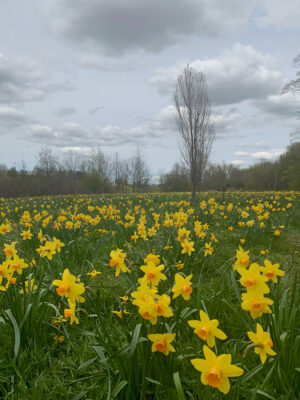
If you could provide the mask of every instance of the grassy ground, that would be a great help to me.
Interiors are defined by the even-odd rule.
[[[162,194],[119,196],[76,196],[0,200],[0,232],[9,229],[0,235],[0,265],[12,267],[12,258],[5,256],[4,245],[16,241],[17,254],[28,266],[6,278],[3,272],[0,296],[0,396],[4,399],[118,399],[122,400],[147,399],[158,400],[179,399],[299,399],[300,395],[300,195],[296,193],[237,193],[224,195],[220,193],[198,194],[196,205],[192,208],[187,194]],[[230,378],[230,392],[224,395],[218,388],[202,384],[199,373],[191,364],[191,359],[204,359],[203,349],[206,343],[195,334],[187,321],[199,319],[199,310],[204,310],[210,318],[219,320],[219,328],[227,334],[227,340],[216,339],[216,346],[211,349],[217,354],[232,354],[232,364],[244,369],[242,376]],[[263,266],[266,259],[279,264],[285,275],[276,282],[269,281],[270,293],[264,295],[272,300],[271,311],[255,319],[241,307],[241,296],[247,290],[240,283],[239,273],[233,269],[238,246],[249,252],[250,262]],[[138,279],[144,275],[140,268],[148,254],[159,255],[166,279],[158,283],[158,294],[170,296],[172,317],[159,316],[155,325],[142,317],[137,305],[132,304],[131,293],[139,289]],[[70,324],[70,318],[64,318],[64,310],[69,308],[68,297],[58,295],[53,281],[62,279],[62,273],[66,268],[84,284],[84,303],[76,302],[76,313],[80,323]],[[276,356],[269,356],[263,365],[252,347],[243,358],[244,351],[251,343],[247,331],[256,332],[257,322],[271,335]],[[176,333],[173,345],[176,351],[168,355],[151,351],[150,333]],[[176,273],[185,277],[192,274],[192,293],[188,301],[181,296],[172,299]],[[115,276],[116,268],[110,265],[110,252],[119,248],[126,254],[125,265],[130,271]],[[177,240],[179,231],[182,227],[189,231],[189,243],[194,241],[194,252],[183,254],[183,240]],[[37,252],[41,246],[51,247],[55,236],[65,245],[47,258],[45,249]],[[32,232],[32,238],[23,240],[21,232]],[[94,270],[102,272],[94,279],[88,274]],[[212,254],[205,255],[206,246],[210,244]],[[34,279],[34,287],[26,291],[26,280],[30,286]],[[195,229],[195,221],[201,221],[200,230]],[[111,311],[123,312],[121,318]],[[182,269],[178,269],[178,262],[185,264]]]

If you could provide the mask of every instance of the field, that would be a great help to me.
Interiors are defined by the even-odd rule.
[[[198,193],[195,208],[191,207],[188,194],[97,195],[10,199],[0,199],[0,398],[25,400],[58,399],[182,400],[195,399],[300,399],[300,193],[219,193]]]

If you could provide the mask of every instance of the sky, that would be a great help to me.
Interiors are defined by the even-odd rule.
[[[84,154],[99,148],[110,157],[117,153],[124,159],[133,155],[137,145],[142,146],[144,156],[154,176],[169,171],[176,161],[180,161],[179,136],[174,121],[175,112],[172,97],[178,76],[187,64],[205,74],[212,107],[212,117],[216,132],[216,138],[209,161],[216,163],[225,162],[244,167],[259,161],[276,159],[290,143],[290,135],[300,124],[296,114],[300,109],[300,97],[291,93],[281,94],[285,84],[295,77],[296,72],[293,68],[293,60],[300,51],[300,0],[52,0],[0,0],[0,164],[18,167],[22,159],[29,170],[33,168],[39,150],[46,146],[61,158],[69,152]]]

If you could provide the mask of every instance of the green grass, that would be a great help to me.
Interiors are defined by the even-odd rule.
[[[3,245],[17,240],[18,255],[28,263],[34,258],[37,265],[24,269],[16,284],[0,293],[0,398],[25,400],[56,399],[115,399],[126,400],[221,399],[225,396],[216,389],[202,384],[198,373],[189,361],[194,358],[203,358],[203,341],[194,334],[186,321],[199,318],[199,309],[205,310],[212,319],[219,319],[219,326],[229,337],[223,341],[217,339],[216,348],[218,354],[227,353],[232,354],[232,363],[244,369],[244,374],[238,378],[232,378],[228,399],[251,399],[300,400],[300,193],[227,193],[224,202],[221,193],[204,193],[198,195],[194,214],[189,214],[188,194],[55,197],[0,200],[0,224],[10,221],[12,231],[0,236],[0,263],[5,261]],[[136,306],[131,303],[130,295],[138,286],[137,279],[143,276],[140,267],[148,253],[159,254],[167,280],[159,283],[159,294],[165,293],[171,297],[177,261],[182,261],[185,267],[180,271],[185,275],[193,274],[192,282],[193,292],[189,301],[178,298],[170,301],[174,316],[170,318],[159,317],[156,326],[141,318]],[[249,250],[251,261],[262,265],[266,257],[273,263],[279,263],[285,274],[277,284],[270,283],[271,292],[267,296],[273,299],[272,313],[253,320],[248,312],[241,308],[241,294],[244,289],[239,282],[239,275],[233,271],[234,256],[242,238],[246,240],[243,249]],[[77,305],[79,324],[70,325],[68,321],[55,326],[52,319],[63,315],[64,308],[68,308],[66,299],[58,296],[52,282],[60,277],[66,267],[85,284],[84,303]],[[255,331],[257,322],[270,332],[277,356],[269,357],[263,366],[253,350],[243,357],[244,352],[249,343],[247,331]],[[184,226],[191,231],[191,238],[195,243],[195,250],[190,257],[181,253],[180,243],[176,240],[178,227],[164,227],[165,213],[177,213],[181,209],[189,215]],[[176,352],[167,356],[157,352],[152,353],[147,334],[169,332],[176,333],[174,344]],[[48,240],[54,236],[66,244],[51,260],[40,257],[36,250],[40,245],[37,235],[41,228]],[[133,241],[130,236],[136,231],[141,216],[145,214],[147,230],[154,225],[153,212],[160,214],[160,226],[155,236]],[[117,248],[123,249],[131,272],[115,277],[113,269],[109,267],[110,251]],[[79,216],[100,216],[100,222],[94,225],[85,218],[79,218],[82,226],[68,230],[63,224],[57,231],[53,223],[62,215],[75,223]],[[30,211],[33,239],[23,241],[19,234],[26,228],[19,220],[25,210]],[[271,214],[260,229],[257,214],[250,207],[259,203],[265,204],[263,209]],[[193,216],[209,226],[206,238],[201,239],[195,236]],[[213,232],[218,239],[211,256],[204,257],[204,246]],[[43,228],[42,221],[35,221],[33,216],[45,210],[54,218]],[[27,278],[34,279],[38,289],[24,294],[19,293]],[[131,313],[120,319],[110,311],[124,309]],[[129,209],[135,220],[132,225],[124,226]],[[213,214],[207,201],[213,196],[217,205]],[[87,274],[94,268],[102,273],[92,280]],[[256,221],[251,227],[237,225],[239,221]],[[249,217],[244,219],[240,217],[241,210],[247,210]],[[123,304],[120,296],[129,295],[128,304]],[[64,336],[64,342],[56,343],[54,336]],[[208,207],[203,210],[198,206],[205,199]],[[281,230],[280,236],[274,237],[275,228]],[[226,211],[229,203],[234,204],[231,212]],[[269,250],[266,255],[261,255],[261,250]],[[274,205],[275,211],[265,203]],[[288,203],[294,204],[291,208],[286,208]]]

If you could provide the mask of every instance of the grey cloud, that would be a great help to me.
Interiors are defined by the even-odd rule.
[[[140,69],[145,67],[144,54],[140,50],[135,53],[130,55],[125,55],[122,57],[112,57],[101,54],[90,52],[84,52],[80,55],[78,59],[74,60],[74,64],[78,64],[79,66],[99,70],[106,72],[117,71],[131,71],[140,68]]]
[[[215,37],[236,31],[246,27],[253,8],[254,1],[243,2],[239,0],[188,0],[133,0],[129,1],[119,0],[90,0],[84,2],[80,0],[56,1],[52,11],[54,29],[66,39],[87,50],[96,48],[106,55],[120,56],[127,51],[144,50],[152,52],[156,52],[176,43],[186,36],[194,34],[203,35],[209,37]]]
[[[264,15],[256,18],[256,22],[260,25],[265,27],[268,26],[274,26],[278,28],[299,29],[300,11],[299,0],[290,0],[286,1],[278,0],[262,0],[261,4],[264,9]]]
[[[281,95],[273,95],[269,96],[265,99],[260,100],[253,103],[255,106],[265,113],[273,114],[277,115],[281,117],[285,117],[289,118],[296,115],[296,113],[300,111],[300,97],[295,95],[291,93],[286,93]]]
[[[59,117],[63,117],[75,114],[76,112],[76,108],[72,107],[62,107],[53,112],[55,113],[55,115]]]
[[[99,107],[95,107],[88,110],[89,114],[94,114],[101,110],[105,109],[104,108],[103,106],[97,106]]]
[[[272,57],[257,50],[250,46],[244,46],[236,43],[233,47],[222,52],[220,56],[215,58],[199,59],[190,62],[190,66],[196,70],[204,73],[206,77],[207,81],[209,95],[213,103],[218,104],[229,104],[238,103],[247,100],[264,98],[268,95],[278,93],[283,86],[283,78],[281,73],[276,67],[276,60]],[[170,95],[174,90],[178,75],[182,72],[186,64],[184,61],[170,67],[159,68],[156,72],[153,77],[148,80],[148,84],[156,88],[161,95]]]
[[[73,88],[71,82],[52,82],[52,78],[50,74],[45,71],[39,63],[31,59],[23,57],[19,57],[12,59],[7,58],[0,54],[0,103],[8,104],[21,103],[44,100],[48,95],[60,91],[68,91]]]
[[[32,122],[29,117],[28,117],[21,111],[14,108],[10,106],[0,106],[0,133],[6,133],[4,132],[6,131],[2,129],[14,128],[28,124]]]

